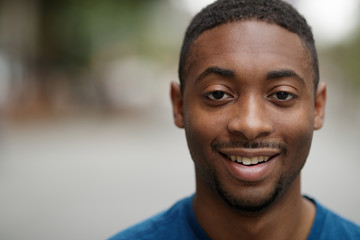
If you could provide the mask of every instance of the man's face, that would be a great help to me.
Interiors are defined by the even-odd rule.
[[[258,211],[269,205],[294,186],[293,182],[300,183],[299,174],[307,158],[311,143],[313,130],[322,127],[326,91],[323,85],[319,86],[318,93],[314,95],[313,73],[309,54],[298,36],[276,25],[255,21],[244,21],[221,25],[205,32],[194,42],[189,54],[187,75],[183,95],[177,84],[172,84],[172,96],[176,126],[184,127],[190,152],[195,164],[197,179],[197,192],[201,191],[205,188],[218,195],[230,205],[244,211]]]

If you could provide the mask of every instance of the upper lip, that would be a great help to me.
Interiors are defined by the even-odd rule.
[[[263,149],[250,149],[238,148],[236,149],[219,149],[219,152],[224,155],[231,156],[240,156],[250,158],[262,156],[267,156],[272,157],[276,155],[280,154],[281,151],[278,149],[265,148]]]

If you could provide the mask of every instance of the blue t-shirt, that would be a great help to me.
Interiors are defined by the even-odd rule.
[[[192,206],[193,195],[179,201],[169,209],[156,215],[151,218],[129,228],[117,234],[108,240],[130,240],[134,239],[139,240],[182,240],[187,239],[192,240],[205,240],[210,239],[201,227],[196,218]],[[332,212],[314,200],[309,198],[316,206],[316,215],[308,240],[359,240],[360,238],[360,227]]]

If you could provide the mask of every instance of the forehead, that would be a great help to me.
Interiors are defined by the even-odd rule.
[[[304,75],[303,78],[308,78],[312,80],[312,75],[311,59],[308,51],[301,40],[298,35],[276,25],[258,21],[239,21],[237,22],[229,23],[218,26],[201,34],[195,41],[189,53],[188,64],[188,77],[196,75],[204,68],[214,65],[224,65],[235,69],[238,67],[245,66],[255,71],[268,68],[292,68]]]

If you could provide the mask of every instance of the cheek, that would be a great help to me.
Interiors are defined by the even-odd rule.
[[[208,152],[211,152],[211,149],[207,147],[210,146],[209,140],[209,137],[207,133],[204,129],[206,129],[204,125],[201,124],[197,121],[192,119],[191,121],[187,120],[185,122],[185,131],[188,148],[192,159],[197,169],[208,169],[208,165],[206,160],[207,158]]]
[[[184,125],[188,146],[191,154],[194,160],[199,160],[204,158],[204,157],[208,158],[212,154],[211,143],[214,139],[224,134],[224,124],[222,120],[218,118],[219,114],[212,114],[206,111],[202,110],[194,104],[194,105],[186,109],[186,114],[184,118]]]
[[[310,100],[306,99],[306,101],[303,101],[294,108],[292,109],[282,109],[272,112],[272,120],[274,124],[278,131],[289,131],[294,138],[298,135],[312,135],[314,124],[314,109],[311,104]]]
[[[211,137],[214,131],[216,131],[213,126],[212,123],[211,118],[206,119],[203,115],[196,114],[192,114],[190,115],[185,117],[185,119],[184,126],[187,140],[190,148],[194,148],[199,149],[203,148],[206,146],[208,146],[211,141]]]
[[[289,153],[293,155],[297,158],[301,157],[300,161],[305,161],[309,152],[312,140],[314,119],[313,120],[312,110],[308,108],[307,110],[299,111],[295,112],[291,114],[287,114],[286,118],[279,115],[275,121],[277,128],[288,147]]]

